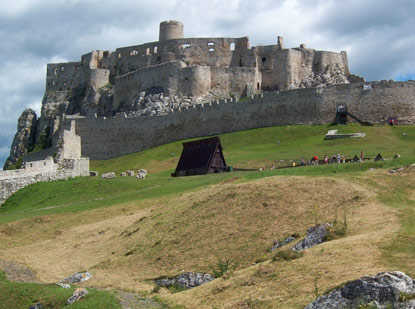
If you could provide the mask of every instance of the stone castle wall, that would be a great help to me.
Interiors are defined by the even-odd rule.
[[[50,157],[44,160],[26,163],[25,169],[23,169],[4,171],[0,171],[0,206],[12,195],[19,190],[25,187],[38,182],[45,182],[61,180],[65,180],[73,177],[82,176],[89,176],[89,159],[87,158],[69,159],[63,160],[62,164],[58,167],[58,165],[54,163],[52,158]]]
[[[224,101],[194,106],[187,109],[176,109],[167,116],[127,118],[88,118],[76,117],[76,133],[82,137],[82,155],[95,159],[106,159],[151,148],[163,144],[187,138],[198,137],[263,127],[282,125],[305,124],[323,124],[330,123],[334,120],[337,106],[341,104],[346,105],[349,112],[362,120],[377,124],[387,123],[387,118],[391,116],[398,117],[400,123],[409,124],[415,124],[415,82],[370,82],[371,90],[364,90],[364,84],[348,84],[328,86],[320,92],[317,88],[274,92],[267,92],[246,102]],[[68,116],[67,122],[72,118]]]

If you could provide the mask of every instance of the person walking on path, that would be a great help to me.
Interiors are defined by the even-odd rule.
[[[364,160],[364,153],[362,150],[360,156],[361,162],[365,161]]]

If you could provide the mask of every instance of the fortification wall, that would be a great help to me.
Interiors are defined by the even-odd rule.
[[[35,162],[30,162],[33,166],[32,168],[9,171],[0,171],[0,206],[12,195],[19,190],[25,187],[38,182],[45,182],[61,180],[66,180],[72,177],[85,176],[89,176],[89,159],[84,158],[80,159],[63,160],[62,169],[57,169],[56,165],[51,166],[48,162],[42,169],[42,166],[45,161]]]
[[[81,81],[81,62],[68,62],[66,63],[52,63],[47,65],[46,91],[60,91],[69,90],[79,85]]]
[[[386,123],[387,117],[392,116],[398,117],[401,123],[415,123],[415,82],[379,82],[371,84],[372,90],[364,90],[363,84],[345,84],[326,87],[321,93],[314,89],[299,89],[287,91],[263,93],[263,97],[257,95],[250,101],[237,103],[228,101],[224,101],[196,106],[181,110],[175,109],[170,115],[154,117],[122,118],[76,118],[76,133],[82,137],[82,155],[95,159],[106,159],[151,148],[163,144],[183,139],[218,134],[263,127],[294,124],[318,124],[331,123],[334,119],[338,105],[343,104],[347,106],[349,111],[362,120],[378,124]]]
[[[262,77],[261,73],[259,72],[257,68],[251,68],[243,67],[245,68],[235,67],[226,68],[218,67],[210,67],[211,75],[211,86],[213,90],[222,91],[227,95],[230,94],[236,97],[244,96],[248,95],[246,92],[247,83],[253,85],[252,87],[258,90],[261,89]]]
[[[177,61],[182,60],[191,66],[199,65],[204,66],[226,67],[233,66],[253,66],[253,62],[252,51],[249,50],[249,41],[247,37],[241,38],[192,38],[174,39],[158,42],[154,42],[126,47],[116,49],[116,74],[120,75],[149,66],[171,61]]]
[[[38,151],[29,153],[24,156],[23,157],[23,162],[29,162],[43,160],[48,156],[55,157],[58,151],[58,147],[52,147]]]
[[[172,91],[176,91],[179,85],[180,69],[185,67],[185,64],[178,62],[170,62],[168,63],[141,69],[124,75],[116,79],[113,105],[116,110],[121,102],[130,102],[130,101],[134,95],[143,90],[155,87],[161,87],[167,95]]]

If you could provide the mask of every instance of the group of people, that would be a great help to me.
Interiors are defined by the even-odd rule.
[[[344,153],[342,156],[339,152],[336,157],[334,153],[330,158],[326,153],[324,156],[323,160],[323,164],[346,163],[346,159]],[[365,152],[361,151],[360,158],[355,154],[355,155],[351,161],[352,162],[363,162],[364,160],[364,153]],[[317,156],[313,156],[309,161],[310,165],[318,165],[318,158]]]
[[[333,154],[330,158],[326,153],[322,161],[323,164],[346,163],[346,160],[345,155],[341,155],[339,152],[337,155]],[[307,163],[303,156],[302,158],[301,156],[300,166],[311,165],[317,165],[319,164],[319,160],[317,156],[315,154]],[[349,161],[352,162],[363,162],[365,158],[363,153],[365,152],[361,151],[360,155],[360,159],[355,153],[355,156]],[[375,157],[374,161],[377,161],[384,160],[380,153],[377,153],[379,154]],[[264,171],[268,168],[265,165],[260,168],[260,171]],[[270,170],[275,170],[276,167],[273,163],[270,168]],[[292,167],[293,167],[297,166],[295,161],[292,161]]]

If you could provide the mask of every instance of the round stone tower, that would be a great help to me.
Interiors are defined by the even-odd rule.
[[[159,42],[172,39],[178,39],[183,38],[183,25],[181,22],[172,20],[170,21],[165,21],[160,23],[159,38]]]

